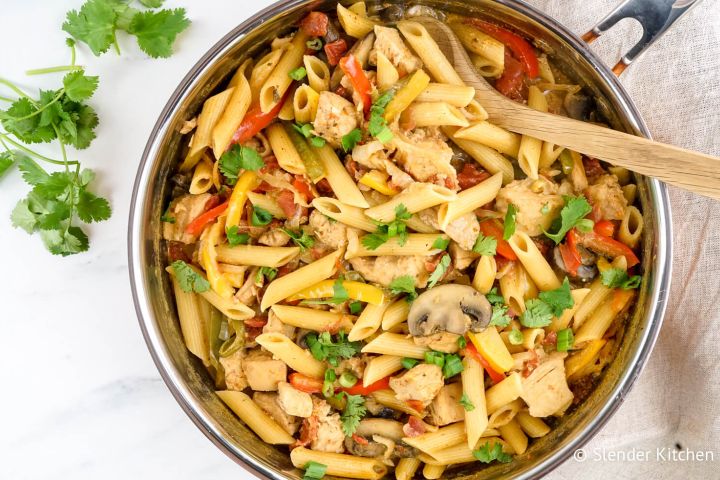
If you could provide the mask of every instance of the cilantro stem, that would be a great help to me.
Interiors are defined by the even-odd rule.
[[[7,80],[0,78],[0,84],[3,85],[7,86],[9,88],[17,94],[23,97],[27,98],[35,104],[38,103],[27,94],[13,83]]]
[[[14,102],[14,100],[6,97],[0,96],[0,101],[13,102]]]
[[[122,54],[121,53],[119,45],[116,34],[113,31],[113,42],[114,48],[118,56]]]
[[[11,144],[20,150],[39,159],[52,164],[64,166],[65,165],[79,165],[79,162],[75,161],[66,161],[55,160],[44,156],[34,151],[15,141],[7,135],[0,133],[0,139],[4,140]]]
[[[27,76],[28,75],[37,75],[53,73],[80,70],[84,68],[82,66],[74,65],[67,65],[65,66],[60,66],[29,70],[25,72]]]

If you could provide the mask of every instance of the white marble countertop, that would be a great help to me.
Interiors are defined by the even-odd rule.
[[[100,86],[92,102],[101,119],[96,141],[79,156],[85,166],[97,171],[96,190],[110,198],[114,211],[109,221],[90,227],[91,251],[67,258],[53,257],[42,247],[39,238],[11,228],[8,217],[14,205],[29,190],[16,171],[0,179],[0,239],[4,254],[0,294],[4,308],[0,341],[0,413],[0,479],[40,479],[215,478],[248,478],[248,474],[215,448],[186,417],[161,380],[145,347],[132,304],[127,271],[126,228],[132,183],[147,136],[167,99],[185,73],[218,39],[252,13],[272,2],[268,0],[168,0],[169,7],[185,6],[194,24],[176,43],[177,53],[169,60],[149,60],[128,36],[120,36],[122,57],[110,52],[98,59],[80,46],[78,63],[86,65],[89,74],[100,75]],[[60,27],[67,9],[81,5],[82,1],[27,0],[4,2],[0,19],[0,75],[28,88],[56,86],[61,76],[25,77],[26,69],[64,64],[69,56]],[[558,470],[558,477],[564,478],[573,471],[567,463]]]

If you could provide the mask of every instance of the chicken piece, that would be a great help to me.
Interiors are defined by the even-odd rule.
[[[389,382],[389,386],[395,393],[398,400],[404,401],[411,400],[420,401],[424,407],[430,404],[440,391],[444,385],[442,371],[439,366],[432,364],[419,364],[414,367],[401,376],[391,378]]]
[[[287,414],[281,407],[279,400],[279,395],[276,393],[271,393],[255,392],[253,395],[253,400],[257,405],[277,422],[288,434],[293,435],[296,433],[300,425],[300,418]]]
[[[378,257],[357,257],[348,260],[352,266],[354,270],[361,274],[366,281],[377,283],[387,287],[397,277],[409,275],[415,279],[415,286],[418,288],[424,288],[427,284],[429,273],[425,267],[425,262],[430,257],[420,256],[380,256]]]
[[[439,351],[445,353],[456,353],[459,349],[457,341],[460,336],[456,334],[447,332],[439,332],[434,334],[426,336],[414,336],[413,340],[416,345],[427,346],[432,350]]]
[[[281,247],[286,245],[290,241],[290,236],[286,232],[281,229],[277,228],[273,228],[264,232],[258,239],[258,243],[262,245],[273,247]]]
[[[313,403],[311,395],[293,388],[288,382],[280,382],[278,385],[278,399],[280,407],[289,415],[305,418],[312,416],[313,407]]]
[[[480,227],[476,216],[473,212],[469,212],[450,222],[444,231],[453,240],[464,250],[471,251],[480,232]],[[438,220],[438,206],[433,208],[422,210],[417,213],[421,221],[438,230],[441,230]]]
[[[242,368],[243,364],[244,353],[243,349],[241,349],[226,357],[220,357],[219,361],[224,370],[225,380],[226,386],[228,390],[241,391],[248,387],[248,383]]]
[[[406,46],[397,29],[380,26],[375,26],[374,31],[376,37],[373,49],[370,53],[370,64],[376,64],[377,56],[377,52],[384,54],[393,65],[397,68],[400,75],[402,77],[417,70],[422,67],[422,61],[413,54],[410,49]]]
[[[344,224],[340,222],[332,220],[317,210],[313,210],[310,214],[309,221],[309,225],[314,235],[323,243],[336,250],[347,245],[348,239],[348,227]]]
[[[342,427],[339,413],[332,413],[329,405],[325,401],[313,397],[313,416],[317,417],[317,432],[309,447],[313,450],[336,453],[340,453],[344,452],[344,442],[345,436]]]
[[[442,426],[461,421],[465,419],[465,410],[459,402],[463,394],[462,386],[459,382],[444,386],[433,400],[429,408],[430,418],[430,422],[437,426]]]
[[[378,141],[373,141],[362,145],[358,145],[353,149],[352,156],[353,160],[362,165],[372,169],[383,170],[391,176],[390,184],[400,189],[404,189],[414,182],[413,178],[404,171],[397,167],[394,163],[387,159],[387,155],[382,144]]]
[[[266,324],[262,327],[262,333],[280,333],[291,339],[294,339],[296,330],[296,327],[283,323],[272,310],[268,310],[268,320]]]
[[[249,271],[243,284],[238,290],[235,295],[235,298],[240,302],[250,307],[257,302],[257,295],[259,291],[258,284],[257,286],[255,280],[260,267],[254,267]]]
[[[480,254],[476,253],[471,250],[467,250],[459,246],[458,242],[451,241],[448,249],[453,261],[453,267],[457,270],[462,271],[471,265],[476,259],[480,257]]]
[[[245,358],[242,363],[242,368],[250,388],[256,391],[277,391],[279,382],[284,382],[287,377],[287,367],[285,363],[280,360],[276,360],[269,354],[260,350],[252,350]]]
[[[562,415],[573,399],[573,394],[570,390],[566,381],[564,361],[567,354],[563,352],[554,352],[548,355],[539,355],[541,361],[528,377],[522,380],[523,390],[521,397],[528,405],[530,415],[541,418],[553,415]]]
[[[554,218],[556,218],[564,205],[564,200],[558,192],[558,188],[556,184],[541,175],[536,181],[529,178],[522,180],[516,180],[501,189],[496,198],[496,208],[505,216],[509,204],[513,203],[517,207],[516,227],[531,236],[537,236],[543,234],[543,229],[548,230]],[[542,213],[546,206],[546,213]]]
[[[395,151],[393,158],[411,177],[420,182],[429,182],[457,190],[457,172],[450,162],[453,155],[453,151],[444,140],[437,135],[433,135],[431,130],[425,129],[416,129],[413,133],[409,133],[394,129],[394,135],[388,146]]]
[[[334,93],[327,91],[320,92],[317,113],[313,125],[316,134],[322,137],[330,143],[334,148],[339,148],[343,137],[349,133],[358,126],[357,113],[353,104],[344,98]]]
[[[589,186],[584,190],[590,204],[598,208],[601,218],[607,220],[622,220],[624,216],[627,205],[627,201],[619,184],[618,179],[613,173],[600,176],[594,184]]]
[[[207,193],[202,194],[187,194],[179,198],[172,202],[168,210],[168,216],[174,219],[174,223],[167,222],[163,222],[163,239],[170,241],[177,241],[188,244],[193,243],[197,240],[197,236],[186,233],[185,230],[188,224],[194,220],[205,211],[205,206],[211,195]]]

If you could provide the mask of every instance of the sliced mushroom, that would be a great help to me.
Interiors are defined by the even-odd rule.
[[[389,439],[399,441],[405,436],[403,432],[403,424],[398,421],[381,418],[365,418],[360,421],[355,433],[360,436],[365,437],[371,437],[374,435],[380,435]]]
[[[364,457],[381,457],[387,451],[387,446],[375,441],[370,438],[365,438],[358,435],[354,435],[345,438],[345,446],[348,451],[349,452],[354,455]],[[361,442],[357,441],[360,437],[364,439]]]
[[[491,318],[492,308],[485,296],[470,286],[455,284],[445,284],[428,290],[421,294],[412,304],[408,317],[408,326],[410,334],[414,336],[428,336],[440,332],[445,332],[463,335],[469,330],[479,332],[487,326]]]

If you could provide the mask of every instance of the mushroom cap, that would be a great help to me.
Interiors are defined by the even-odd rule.
[[[429,289],[418,296],[413,302],[408,315],[408,325],[410,334],[414,336],[427,336],[443,331],[460,335],[464,335],[469,329],[474,332],[478,332],[487,327],[492,315],[492,308],[486,297],[471,286],[456,284],[446,284]]]

